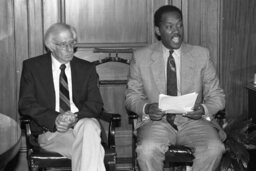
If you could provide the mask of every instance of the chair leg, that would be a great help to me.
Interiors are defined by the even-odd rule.
[[[108,169],[106,170],[111,171],[116,171],[116,164],[114,163],[109,163],[108,165]]]
[[[32,171],[39,171],[39,166],[33,161],[35,160],[30,159],[32,160],[28,160],[29,170]]]
[[[136,142],[137,140],[135,135],[134,134],[133,132],[132,139],[132,170],[135,171],[136,171],[136,167],[138,166],[137,159],[137,155],[135,149],[136,151]],[[133,131],[134,133],[134,130]]]
[[[30,167],[30,171],[39,171],[39,168],[37,167]]]
[[[105,164],[106,170],[109,171],[116,171],[116,156],[114,156],[111,160],[106,163]]]

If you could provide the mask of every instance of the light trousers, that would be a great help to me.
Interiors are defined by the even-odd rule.
[[[149,121],[137,129],[138,139],[136,151],[137,153],[137,158],[139,165],[141,171],[163,171],[163,162],[165,158],[165,153],[168,149],[168,145],[175,144],[184,145],[195,149],[194,156],[195,156],[192,167],[193,171],[213,171],[217,168],[223,154],[225,150],[225,148],[218,135],[216,129],[211,126],[208,121],[202,119],[198,120],[189,120],[186,122],[178,124],[178,131],[173,128],[164,118],[163,120],[159,121]]]
[[[105,171],[104,160],[104,153],[105,155],[104,149],[101,144],[100,132],[101,132],[100,126],[97,120],[93,118],[85,118],[78,121],[74,128],[75,129],[70,129],[64,133],[55,132],[53,133],[49,132],[39,135],[38,140],[41,147],[49,151],[57,152],[68,158],[72,159],[72,171]]]

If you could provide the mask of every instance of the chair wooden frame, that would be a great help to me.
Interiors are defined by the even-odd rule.
[[[37,141],[37,137],[35,135],[31,134],[31,130],[30,125],[31,120],[32,119],[27,116],[21,116],[21,127],[26,130],[25,131],[27,147],[27,154],[28,164],[31,171],[44,170],[48,169],[63,170],[71,170],[71,160],[59,154],[54,152],[50,152],[45,150],[40,147]],[[105,131],[102,131],[102,144],[105,150],[105,155],[104,162],[106,167],[108,171],[115,171],[116,161],[115,140],[114,135],[115,137],[115,128],[119,125],[121,118],[122,117],[118,114],[114,114],[103,112],[102,112],[100,116],[100,120],[103,120],[109,122],[108,138],[106,140],[106,135]]]
[[[168,150],[165,154],[164,168],[170,168],[171,171],[175,171],[175,167],[183,167],[180,169],[186,170],[186,166],[191,166],[193,162],[194,156],[193,154],[194,150],[188,147],[179,145],[171,145]],[[137,142],[136,132],[134,128],[134,123],[138,116],[136,113],[129,111],[128,110],[129,123],[132,124],[133,137],[132,146],[133,151],[132,152],[132,156],[133,160],[132,163],[133,171],[136,171],[138,168],[138,164],[137,162],[135,148],[136,150],[136,140]],[[222,127],[225,121],[225,110],[221,110],[223,111],[219,111],[215,116],[215,118],[217,122]]]

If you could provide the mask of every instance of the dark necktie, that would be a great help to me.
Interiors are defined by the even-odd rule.
[[[177,96],[177,83],[176,72],[176,68],[175,61],[172,55],[173,51],[174,50],[170,50],[170,53],[167,62],[167,95],[173,96]],[[167,118],[167,120],[172,126],[174,128],[177,130],[177,126],[174,124],[175,114],[167,114],[166,120]]]
[[[61,72],[60,75],[59,82],[59,86],[60,90],[59,88],[60,105],[60,112],[62,113],[68,111],[70,111],[70,101],[69,94],[68,83],[67,78],[65,72],[65,68],[66,68],[65,64],[62,64],[60,67]]]

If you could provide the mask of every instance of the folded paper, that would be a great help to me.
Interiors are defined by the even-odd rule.
[[[193,108],[195,104],[196,98],[197,100],[198,93],[194,93],[196,92],[180,96],[170,96],[162,94],[159,95],[159,108],[163,111],[167,113],[184,114],[188,112],[194,111],[193,110]]]

